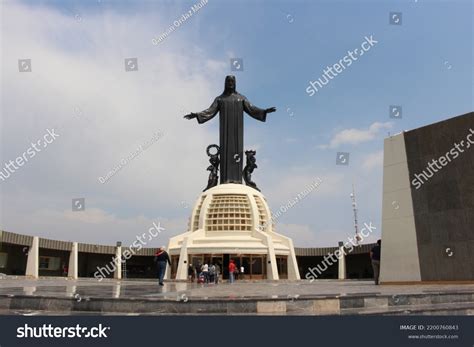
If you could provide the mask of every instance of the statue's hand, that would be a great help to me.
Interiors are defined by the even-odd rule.
[[[276,108],[274,107],[270,107],[272,108],[268,108],[265,110],[267,114],[268,113],[276,112]]]
[[[184,118],[189,120],[193,119],[197,117],[197,114],[195,113],[192,113],[185,115]]]

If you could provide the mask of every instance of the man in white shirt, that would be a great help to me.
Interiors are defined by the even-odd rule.
[[[207,263],[205,263],[201,268],[201,270],[203,274],[205,279],[205,283],[209,283],[209,267]]]

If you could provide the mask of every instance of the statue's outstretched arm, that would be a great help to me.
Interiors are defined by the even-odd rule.
[[[184,118],[189,119],[197,118],[198,123],[200,124],[205,122],[211,119],[216,115],[219,110],[219,106],[217,98],[216,98],[210,107],[207,109],[198,113],[191,113],[189,114],[184,116]]]
[[[248,114],[253,118],[264,122],[266,121],[266,116],[268,113],[275,112],[277,108],[273,107],[265,109],[262,109],[250,103],[247,98],[244,98],[244,111]]]

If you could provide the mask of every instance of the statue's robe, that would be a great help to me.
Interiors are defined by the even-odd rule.
[[[217,97],[209,108],[201,112],[197,113],[197,122],[201,124],[213,118],[219,111],[220,127],[220,183],[242,183],[243,147],[243,112],[260,121],[265,122],[266,118],[266,111],[251,104],[246,97],[236,92],[229,94],[223,94]]]

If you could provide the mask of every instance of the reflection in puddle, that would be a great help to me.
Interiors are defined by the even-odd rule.
[[[121,289],[121,285],[122,284],[118,283],[114,286],[113,287],[113,292],[112,294],[113,298],[118,298],[120,297]]]
[[[73,285],[75,286],[70,286],[66,287],[66,296],[71,297],[72,297],[76,294],[76,290],[77,286]]]
[[[30,295],[30,296],[34,294],[35,293],[37,288],[35,287],[37,286],[27,286],[29,287],[25,287],[24,286],[23,291],[25,295]]]

